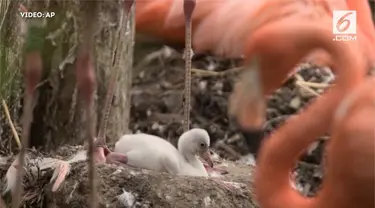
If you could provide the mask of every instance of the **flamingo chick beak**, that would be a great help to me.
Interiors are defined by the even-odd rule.
[[[208,150],[203,152],[199,155],[204,161],[206,161],[208,165],[208,166],[212,168],[214,165],[210,155],[210,151]]]

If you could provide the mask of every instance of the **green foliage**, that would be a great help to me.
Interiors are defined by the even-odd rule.
[[[25,44],[25,52],[34,51],[42,51],[43,49],[45,37],[45,28],[42,28],[33,26],[29,26],[28,29],[27,36]]]

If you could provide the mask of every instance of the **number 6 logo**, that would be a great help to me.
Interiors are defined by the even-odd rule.
[[[333,23],[332,27],[333,31],[333,34],[339,35],[348,34],[356,34],[356,11],[354,10],[334,10],[333,13]]]

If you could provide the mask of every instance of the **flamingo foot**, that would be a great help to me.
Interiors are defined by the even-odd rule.
[[[102,164],[106,162],[106,155],[109,153],[106,151],[109,151],[108,148],[102,147],[96,147],[94,152],[94,156],[93,154],[95,164]]]
[[[204,166],[207,172],[211,174],[212,173],[218,173],[220,175],[224,175],[229,173],[227,170],[219,168],[209,167],[209,165],[205,164],[204,165]]]
[[[19,161],[19,157],[18,155],[14,161],[13,161],[11,165],[8,169],[6,173],[6,187],[4,191],[3,190],[3,194],[7,193],[8,191],[12,191],[12,194],[16,185],[17,177],[17,172],[18,172],[20,168]]]
[[[50,182],[55,181],[53,184],[52,188],[52,192],[53,192],[57,191],[60,186],[64,181],[67,175],[69,174],[70,170],[70,166],[69,162],[65,161],[60,161],[56,166],[51,179]]]
[[[113,152],[109,152],[111,153],[107,154],[106,158],[106,162],[111,164],[126,165],[128,161],[128,159],[126,155],[119,153]]]
[[[109,148],[105,147],[96,147],[94,154],[94,160],[96,164],[101,164],[106,163],[113,164],[124,165],[127,163],[128,159],[126,155],[110,151]]]

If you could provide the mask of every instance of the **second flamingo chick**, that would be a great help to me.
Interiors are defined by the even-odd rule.
[[[199,156],[207,162],[212,167],[213,163],[210,157],[209,147],[210,145],[210,138],[206,130],[197,128],[193,128],[180,136],[178,143],[178,150],[169,142],[159,137],[152,135],[142,133],[138,134],[130,134],[122,136],[119,141],[115,145],[114,153],[120,153],[126,155],[128,165],[141,168],[174,174],[196,176],[208,176],[207,172],[204,166],[197,156]]]

